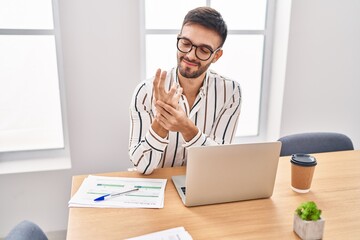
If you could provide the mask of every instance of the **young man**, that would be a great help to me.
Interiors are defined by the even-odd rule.
[[[188,12],[184,19],[181,31],[177,39],[177,67],[167,72],[158,69],[153,79],[144,81],[138,85],[134,92],[130,108],[130,120],[131,126],[129,144],[129,157],[138,171],[144,174],[150,174],[155,168],[179,166],[186,164],[187,154],[187,148],[194,146],[201,146],[231,143],[235,133],[240,112],[241,94],[240,87],[238,83],[219,75],[213,71],[209,70],[209,66],[217,61],[223,54],[222,48],[227,35],[227,26],[219,13],[214,9],[207,7],[199,7]]]

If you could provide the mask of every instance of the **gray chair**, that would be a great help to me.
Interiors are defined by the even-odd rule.
[[[14,227],[5,238],[5,240],[48,240],[47,236],[45,234],[39,226],[32,222],[25,220],[24,220]]]
[[[297,153],[304,153],[309,154],[313,153],[330,152],[337,151],[354,150],[353,144],[350,138],[345,135],[340,133],[326,132],[310,132],[308,133],[304,133],[294,134],[282,137],[278,141],[282,142],[282,146],[280,156],[288,156]]]

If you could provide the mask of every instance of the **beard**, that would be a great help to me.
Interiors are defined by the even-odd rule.
[[[208,69],[211,64],[211,61],[205,65],[203,65],[202,67],[201,62],[191,61],[183,56],[183,57],[178,58],[178,68],[180,75],[186,78],[197,78],[203,74]],[[197,64],[198,68],[198,70],[191,70],[191,68],[189,67],[183,67],[182,68],[181,63],[183,59],[194,64]]]

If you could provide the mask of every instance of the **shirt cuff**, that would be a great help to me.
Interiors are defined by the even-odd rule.
[[[164,151],[169,142],[169,140],[165,138],[160,137],[152,128],[151,125],[145,137],[145,140],[149,146],[153,149],[157,151],[162,152]]]
[[[202,132],[198,127],[198,132],[196,136],[194,138],[187,142],[183,139],[185,143],[182,146],[186,148],[192,146],[201,146],[206,140],[206,135],[202,133]]]

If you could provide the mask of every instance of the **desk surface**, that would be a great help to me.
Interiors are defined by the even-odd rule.
[[[299,194],[292,191],[290,187],[291,167],[288,156],[280,158],[273,196],[268,199],[264,199],[195,207],[188,208],[183,205],[177,193],[171,180],[171,176],[184,174],[185,167],[159,169],[149,176],[144,176],[134,172],[103,173],[98,175],[110,176],[168,178],[165,195],[165,207],[161,209],[108,209],[86,208],[69,208],[67,239],[123,239],[180,226],[184,226],[194,239],[298,239],[292,229],[293,213],[297,206],[302,202],[311,200],[315,201],[323,212],[323,217],[326,221],[324,239],[360,239],[360,150],[330,153],[314,154],[318,162],[313,179],[311,191],[305,194]],[[72,195],[76,192],[86,176],[74,176],[72,184]]]

